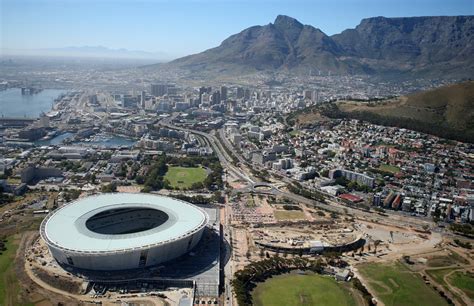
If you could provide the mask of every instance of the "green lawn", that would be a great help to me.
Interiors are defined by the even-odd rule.
[[[166,174],[165,175],[164,179],[168,180],[173,188],[189,188],[195,183],[203,182],[206,178],[208,174],[204,168],[200,167],[181,167],[169,166]]]
[[[297,136],[301,133],[297,130],[291,130],[293,131],[289,132],[289,135],[292,136]]]
[[[469,298],[474,300],[474,275],[471,273],[466,273],[459,271],[458,272],[454,272],[452,275],[448,276],[448,279],[449,283],[458,288],[462,290]]]
[[[387,306],[397,305],[404,306],[411,306],[428,305],[432,306],[441,305],[447,305],[447,302],[436,293],[433,289],[426,285],[420,276],[413,273],[400,263],[392,264],[366,264],[358,267],[360,272],[368,282],[369,287],[371,287],[378,298]]]
[[[379,170],[380,170],[393,173],[394,174],[400,172],[400,168],[395,166],[386,164],[383,164],[379,166]]]
[[[0,256],[0,305],[15,305],[19,287],[13,265],[16,252],[18,245],[14,240],[14,236],[10,236],[6,244],[7,250],[3,252]]]
[[[302,275],[292,274],[288,274],[274,277],[258,285],[253,292],[253,301],[255,306],[296,306],[301,305],[310,306],[314,305],[323,306],[335,306],[356,305],[355,299],[351,296],[350,292],[332,278],[328,276],[323,276],[316,274]]]
[[[301,219],[305,219],[305,215],[304,212],[297,210],[288,211],[284,210],[275,210],[274,213],[275,218],[278,220],[290,220]]]
[[[445,281],[444,280],[444,276],[456,269],[454,268],[448,268],[446,269],[439,269],[431,270],[427,269],[426,272],[429,276],[433,278],[437,283],[447,288],[447,285]]]

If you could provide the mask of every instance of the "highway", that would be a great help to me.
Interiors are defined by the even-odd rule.
[[[338,203],[337,198],[328,196],[331,200],[328,204],[317,201],[283,190],[277,188],[274,194],[298,202],[329,211],[339,213],[347,213],[363,220],[376,220],[377,222],[405,227],[421,228],[425,224],[431,225],[430,220],[388,212],[383,216],[375,212],[369,212]],[[161,121],[161,125],[174,129],[185,131],[203,137],[216,153],[223,167],[230,173],[248,183],[249,185],[257,183],[256,179],[252,178],[250,173],[245,173],[244,167],[238,168],[232,164],[233,159],[222,146],[228,146],[228,150],[234,152],[235,149],[231,147],[230,143],[226,143],[222,128],[219,130],[220,136],[224,143],[221,143],[216,136],[200,131],[188,129],[173,125],[171,122],[178,114],[173,115]],[[288,183],[292,183],[294,181],[286,176],[278,180]],[[238,154],[234,154],[243,165],[247,163],[243,157]],[[251,192],[259,192],[254,190]]]
[[[284,178],[273,179],[285,182],[284,186],[273,184],[274,188],[271,191],[273,195],[284,197],[297,203],[302,203],[312,207],[317,207],[324,210],[334,212],[343,215],[347,214],[364,221],[370,221],[397,227],[411,227],[421,229],[424,224],[432,224],[426,220],[397,214],[387,214],[383,216],[376,212],[370,212],[363,210],[350,207],[337,202],[337,198],[328,196],[331,199],[326,203],[313,200],[290,192],[285,189],[286,184],[294,182],[291,178],[283,177]],[[247,161],[239,154],[233,154],[239,161],[242,166],[241,169],[232,164],[234,159],[227,152],[235,152],[235,150],[226,139],[222,129],[218,131],[221,141],[214,135],[200,131],[185,128],[173,125],[171,122],[179,115],[174,113],[173,115],[160,121],[159,125],[172,129],[188,132],[200,137],[206,144],[213,148],[223,167],[228,173],[242,180],[248,184],[244,192],[260,193],[259,191],[253,188],[254,184],[259,183],[250,173],[246,173],[244,165],[247,165]],[[230,260],[224,268],[225,282],[225,305],[233,306],[233,299],[230,281],[233,275],[232,266],[232,260]],[[230,237],[232,231],[227,219],[223,225],[224,235]],[[268,191],[262,191],[262,193],[268,193]],[[254,169],[259,170],[259,168],[254,167]],[[223,148],[226,146],[227,150]]]
[[[253,179],[248,175],[244,173],[241,169],[239,169],[232,164],[232,157],[228,154],[219,141],[215,136],[201,131],[193,130],[173,125],[170,122],[176,118],[177,114],[173,114],[173,115],[160,121],[159,124],[165,127],[172,129],[188,132],[201,137],[214,151],[218,157],[221,164],[228,172],[236,177],[249,183],[255,183],[254,179]]]

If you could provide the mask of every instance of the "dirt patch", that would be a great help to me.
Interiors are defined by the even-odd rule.
[[[371,280],[367,283],[372,284],[374,288],[374,285],[379,287],[384,290],[385,290],[385,292],[381,292],[379,293],[384,295],[387,294],[392,294],[393,292],[393,290],[384,283],[379,281]],[[375,291],[379,291],[381,290],[377,290]]]
[[[301,305],[310,305],[311,303],[310,304],[311,299],[308,295],[304,294],[299,294],[300,302]]]
[[[396,281],[391,278],[388,279],[389,281],[395,288],[399,288],[399,285],[395,282]]]
[[[46,300],[42,300],[38,302],[35,302],[35,306],[51,306],[55,305],[50,301]]]
[[[59,276],[56,276],[49,274],[42,270],[38,269],[33,269],[33,271],[38,277],[40,279],[51,286],[58,289],[69,293],[76,294],[80,294],[81,292],[81,283],[72,281],[71,280],[58,275]]]
[[[39,234],[37,231],[31,231],[23,233],[15,261],[15,271],[17,275],[19,283],[22,289],[20,292],[20,301],[30,301],[38,305],[44,306],[55,305],[59,303],[66,305],[78,305],[78,302],[52,292],[40,287],[33,281],[29,277],[24,268],[25,266],[25,250],[31,246],[38,238]]]

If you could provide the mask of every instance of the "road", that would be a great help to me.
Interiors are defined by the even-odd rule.
[[[295,182],[290,178],[286,177],[278,178],[279,181],[283,181],[285,185],[277,184],[273,184],[275,188],[271,189],[274,195],[281,196],[296,202],[305,204],[311,207],[317,207],[325,210],[342,214],[350,214],[359,219],[373,221],[391,226],[420,228],[424,224],[429,224],[429,222],[416,218],[394,214],[389,214],[382,216],[375,212],[369,212],[359,209],[357,209],[338,203],[336,197],[331,197],[328,203],[317,201],[289,192],[282,187],[289,183]],[[227,169],[228,173],[246,182],[249,186],[245,188],[249,192],[259,193],[259,191],[249,187],[259,182],[250,173],[249,169],[262,170],[261,168],[248,165],[247,161],[239,154],[233,154],[238,160],[241,166],[237,167],[233,164],[234,158],[227,153],[236,151],[227,140],[222,129],[218,131],[220,140],[214,135],[200,131],[194,130],[173,125],[172,122],[179,114],[173,114],[173,115],[160,121],[159,125],[172,129],[184,131],[195,135],[200,138],[215,151],[224,169]],[[229,261],[224,268],[225,282],[225,305],[233,305],[233,299],[230,280],[233,274],[232,260]],[[226,217],[226,221],[223,225],[225,235],[229,238],[232,233],[230,225]]]
[[[164,119],[159,122],[160,125],[168,128],[187,132],[191,133],[202,139],[208,146],[212,147],[224,169],[227,169],[228,173],[249,183],[255,182],[251,178],[244,174],[232,164],[232,158],[227,153],[219,144],[219,142],[216,137],[201,131],[193,130],[173,125],[171,123],[179,114],[174,114]],[[234,304],[234,298],[232,294],[232,289],[230,281],[233,275],[233,271],[232,260],[229,260],[224,267],[224,286],[225,290],[224,295],[224,304],[231,306]],[[222,226],[223,224],[223,231],[227,241],[232,241],[229,239],[232,234],[227,215],[227,211],[225,211]]]
[[[229,173],[240,179],[249,183],[255,183],[255,180],[248,175],[244,173],[239,169],[232,164],[232,158],[226,151],[222,146],[219,141],[215,136],[201,131],[193,130],[173,125],[171,122],[173,120],[177,117],[177,114],[173,114],[173,115],[160,121],[159,124],[163,126],[168,128],[182,131],[191,133],[197,136],[202,138],[208,146],[212,147],[212,148],[218,157],[221,164]]]
[[[377,220],[377,222],[406,227],[410,226],[416,228],[420,228],[424,225],[428,225],[432,224],[429,220],[395,213],[388,213],[382,216],[375,212],[369,212],[338,203],[336,197],[328,197],[332,200],[328,204],[306,198],[302,196],[281,189],[276,189],[275,194],[297,202],[303,203],[311,206],[338,213],[348,213],[354,215],[354,217],[366,220]],[[223,167],[230,173],[246,182],[250,185],[256,183],[256,179],[252,177],[250,173],[246,173],[245,167],[237,167],[233,165],[233,159],[226,151],[235,152],[229,142],[225,143],[225,139],[222,128],[218,131],[223,142],[222,144],[216,136],[200,131],[184,128],[170,124],[179,114],[173,114],[173,115],[160,122],[163,126],[192,133],[201,137],[211,146],[216,153]],[[240,154],[234,154],[243,166],[247,163]],[[283,177],[278,180],[288,183],[292,183],[295,181],[287,177]],[[226,150],[222,146],[228,146]],[[259,167],[253,167],[259,171]]]
[[[329,200],[329,204],[323,203],[319,201],[312,200],[302,196],[283,190],[280,188],[274,188],[273,194],[281,196],[291,200],[311,206],[338,213],[346,213],[351,214],[358,218],[365,220],[376,220],[381,223],[387,223],[391,225],[404,226],[411,226],[417,228],[421,228],[422,225],[431,223],[431,220],[424,218],[408,216],[406,214],[397,212],[388,212],[387,216],[382,216],[375,212],[369,212],[338,203],[338,198],[328,195],[326,196]],[[222,145],[226,146],[229,151],[234,152],[235,150],[225,136],[223,129],[219,129],[219,136],[222,141]],[[286,184],[291,184],[296,181],[286,176],[277,179],[285,183]],[[238,153],[234,154],[241,164],[247,164],[247,161]],[[263,168],[254,165],[254,169],[259,170],[263,170]],[[254,189],[250,192],[256,192]]]

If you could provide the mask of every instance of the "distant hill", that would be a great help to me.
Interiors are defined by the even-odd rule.
[[[222,42],[220,46],[192,55],[181,58],[154,68],[180,69],[196,73],[232,74],[244,72],[271,71],[277,70],[307,73],[361,74],[400,75],[436,77],[466,78],[474,77],[474,16],[456,16],[393,18],[377,17],[365,19],[354,29],[348,29],[339,34],[329,36],[311,25],[304,25],[295,19],[287,16],[279,15],[274,22],[267,25],[250,27],[237,34],[231,36]]]
[[[39,56],[65,57],[94,58],[103,58],[126,59],[152,59],[159,62],[167,60],[171,57],[163,52],[150,52],[137,50],[119,49],[113,49],[101,46],[69,46],[71,47],[57,48],[29,49],[22,50],[18,49],[19,50],[7,49],[3,50],[5,55]]]
[[[350,118],[359,119],[383,125],[403,127],[451,139],[474,143],[474,80],[458,84],[441,87],[436,89],[412,94],[407,96],[386,100],[369,102],[351,101],[343,101],[315,107],[301,112],[292,118],[296,125],[308,125],[326,118]]]

